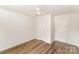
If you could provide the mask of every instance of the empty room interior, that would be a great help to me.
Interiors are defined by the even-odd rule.
[[[0,54],[79,54],[79,5],[0,5]]]

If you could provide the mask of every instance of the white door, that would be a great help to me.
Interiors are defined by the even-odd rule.
[[[36,35],[37,39],[39,39],[49,43],[51,42],[51,23],[50,25],[51,21],[50,23],[51,18],[50,20],[50,15],[43,15],[45,16],[40,16],[35,20],[37,21],[36,24]]]

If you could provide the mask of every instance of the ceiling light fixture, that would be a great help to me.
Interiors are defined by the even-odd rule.
[[[40,8],[36,8],[37,11],[40,11]]]
[[[40,12],[37,12],[38,15],[40,15]]]
[[[40,15],[40,8],[36,8],[37,12],[36,11],[37,15]]]

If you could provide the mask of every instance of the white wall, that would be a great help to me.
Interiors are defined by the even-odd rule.
[[[54,17],[55,23],[55,40],[61,41],[65,42],[67,39],[67,32],[68,20],[68,16],[70,15],[59,15]]]
[[[42,16],[37,16],[37,18],[35,20],[35,38],[41,40],[45,41],[46,42],[51,43],[51,15],[40,15]]]
[[[13,12],[8,11],[0,9],[0,50],[3,50],[16,45],[17,44],[19,44],[30,40],[33,39],[33,17],[31,16],[24,15]]]
[[[79,13],[74,13],[70,14],[70,16],[68,26],[68,38],[67,42],[74,44],[78,46],[79,46]]]
[[[79,13],[70,13],[72,14],[67,14],[55,16],[55,20],[54,18],[55,22],[55,40],[57,40],[65,42],[79,46]]]

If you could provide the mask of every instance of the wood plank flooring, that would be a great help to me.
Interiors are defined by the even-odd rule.
[[[69,44],[58,41],[55,41],[51,44],[49,44],[43,41],[34,39],[34,40],[29,41],[25,43],[18,45],[12,48],[8,49],[4,51],[1,51],[0,53],[3,54],[79,54],[79,48],[76,46]]]

